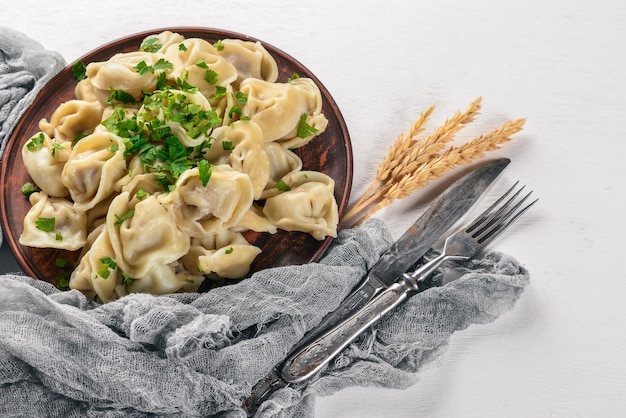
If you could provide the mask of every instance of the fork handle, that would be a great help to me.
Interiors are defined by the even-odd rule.
[[[298,383],[310,377],[331,361],[334,357],[367,328],[377,321],[385,314],[405,300],[410,289],[407,286],[406,279],[402,279],[388,287],[357,312],[336,326],[289,357],[283,365],[281,372],[283,379],[290,383]]]

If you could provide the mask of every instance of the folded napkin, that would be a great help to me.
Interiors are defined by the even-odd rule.
[[[20,275],[0,275],[0,416],[55,417],[142,417],[146,416],[207,417],[246,417],[240,404],[250,393],[252,386],[281,362],[292,347],[329,312],[335,309],[393,241],[384,221],[374,219],[357,228],[342,230],[320,263],[263,270],[237,284],[217,288],[202,294],[175,294],[163,296],[132,294],[104,306],[88,300],[78,291],[60,291],[48,283]],[[423,366],[443,353],[451,334],[472,324],[489,323],[513,306],[529,282],[529,274],[513,257],[493,252],[456,268],[464,273],[460,279],[414,296],[359,337],[322,371],[308,381],[279,390],[259,408],[256,417],[312,417],[315,397],[328,395],[349,386],[377,386],[403,389],[415,383]],[[2,142],[35,90],[59,69],[62,60],[21,35],[1,28],[2,61],[0,69],[2,89],[14,92],[2,98]],[[15,65],[21,58],[36,56],[35,64]],[[44,61],[50,65],[36,72],[32,69]],[[16,79],[29,80],[20,86]]]

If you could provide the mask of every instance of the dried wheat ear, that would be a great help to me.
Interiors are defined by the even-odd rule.
[[[342,227],[348,227],[360,224],[380,210],[396,200],[406,198],[415,191],[424,187],[431,181],[440,177],[457,166],[469,163],[484,157],[487,152],[500,149],[503,144],[511,140],[512,135],[522,130],[525,122],[523,118],[507,121],[499,127],[460,145],[451,144],[458,132],[473,122],[480,113],[482,100],[479,96],[463,111],[459,111],[429,134],[422,137],[426,125],[435,109],[435,105],[430,107],[418,117],[406,133],[400,134],[378,166],[375,178],[364,193],[352,206],[343,218]]]

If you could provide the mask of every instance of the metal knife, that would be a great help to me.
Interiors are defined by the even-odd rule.
[[[456,181],[430,203],[428,207],[411,227],[386,251],[372,268],[364,280],[340,305],[336,310],[329,314],[294,347],[284,363],[255,385],[249,398],[244,401],[244,407],[250,415],[275,391],[287,385],[305,380],[310,374],[303,378],[299,375],[290,373],[288,365],[292,357],[305,346],[348,318],[368,303],[381,291],[394,284],[397,279],[419,260],[430,247],[465,214],[510,162],[506,157],[488,162],[477,167]]]

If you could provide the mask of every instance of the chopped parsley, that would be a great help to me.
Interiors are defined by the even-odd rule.
[[[233,247],[229,247],[229,248],[225,250],[225,254],[232,254],[234,250],[234,248]]]
[[[207,69],[204,76],[204,80],[208,82],[209,84],[214,85],[218,82],[219,77],[218,73],[211,69]]]
[[[173,64],[161,57],[154,65],[149,65],[144,61],[139,62],[133,69],[142,76],[149,73],[154,73],[158,70],[165,70],[173,68]]]
[[[136,212],[132,209],[121,215],[119,215],[115,214],[116,221],[115,221],[114,225],[120,225],[125,221],[133,217],[135,213]]]
[[[36,185],[31,182],[26,182],[28,183],[23,184],[21,188],[22,193],[25,197],[29,197],[32,193],[40,191],[40,190]]]
[[[107,101],[108,104],[112,104],[116,102],[125,104],[137,102],[136,101],[135,97],[128,93],[122,90],[117,90],[110,87],[110,95]]]
[[[55,236],[55,240],[58,241],[62,241],[63,239],[63,237],[61,233],[60,232],[56,232]]]
[[[140,48],[141,51],[146,52],[155,53],[159,51],[162,47],[162,45],[157,37],[147,38],[141,45]]]
[[[80,81],[86,78],[86,66],[83,61],[78,61],[73,64],[72,69],[72,75],[76,80]]]
[[[56,275],[57,287],[58,288],[62,290],[67,289],[69,288],[70,276],[67,272],[62,272]]]
[[[54,142],[52,144],[51,156],[54,157],[55,157],[57,149],[58,150],[63,150],[65,149],[61,144]]]
[[[234,149],[234,145],[232,141],[222,141],[222,146],[224,151],[229,151]]]
[[[239,91],[237,93],[236,91],[235,98],[236,100],[239,104],[244,105],[247,101],[247,94],[243,92]]]
[[[147,197],[148,193],[143,190],[144,189],[139,189],[135,195],[136,198],[141,201],[142,200],[146,197]]]
[[[218,40],[212,45],[219,51],[223,51],[224,47],[222,40]]]
[[[199,173],[199,177],[202,182],[202,183],[205,188],[211,176],[211,167],[210,163],[206,160],[200,160],[197,164],[198,169]]]
[[[43,132],[41,132],[36,136],[32,137],[30,141],[26,144],[27,148],[30,152],[35,152],[41,150],[43,147],[44,142],[45,138]]]
[[[125,273],[122,273],[122,282],[127,285],[131,285],[134,281],[135,279],[132,278],[132,277]]]
[[[229,111],[228,114],[229,118],[231,118],[236,114],[241,115],[242,113],[242,111],[240,107],[238,106],[232,106]]]
[[[63,257],[60,257],[55,259],[55,266],[58,268],[68,268],[70,264],[68,259]]]
[[[54,231],[55,227],[55,217],[49,218],[40,217],[36,220],[35,224],[36,228],[42,231],[46,232],[50,232]]]
[[[199,67],[204,69],[208,69],[209,68],[204,59],[205,58],[199,58],[195,63],[195,65]]]
[[[274,185],[275,188],[282,192],[290,191],[291,190],[290,186],[281,179]]]
[[[183,51],[183,52],[188,50],[188,49],[184,43],[180,43],[178,47],[179,51]]]
[[[101,268],[98,271],[97,276],[102,277],[100,278],[106,279],[110,276],[111,270],[115,270],[117,267],[117,265],[114,260],[109,257],[105,257],[100,260],[102,264]]]
[[[204,150],[210,147],[213,141],[211,134],[213,128],[221,124],[221,119],[213,109],[203,109],[201,105],[192,102],[189,93],[177,91],[166,87],[142,98],[143,106],[141,112],[135,113],[117,106],[111,115],[101,122],[109,131],[121,137],[125,146],[124,157],[138,157],[145,172],[154,174],[157,184],[168,191],[184,171],[199,166],[203,181],[208,181],[210,171],[208,163],[204,163]],[[171,130],[173,125],[180,126],[190,139],[201,140],[198,146],[186,147],[177,135],[182,135]]]
[[[306,121],[307,117],[306,113],[303,113],[300,118],[299,124],[297,132],[297,137],[302,138],[306,138],[311,136],[318,132],[319,130],[310,125],[308,125]]]

